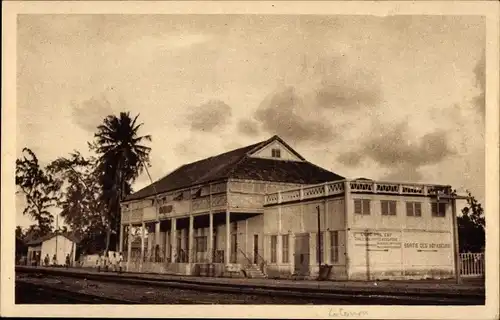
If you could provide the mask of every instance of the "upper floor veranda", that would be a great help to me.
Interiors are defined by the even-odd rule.
[[[141,199],[122,202],[121,224],[137,224],[168,219],[228,211],[232,213],[264,213],[265,207],[324,198],[345,196],[346,192],[350,194],[374,194],[400,196],[436,197],[438,193],[446,195],[451,193],[451,187],[447,185],[408,183],[385,182],[362,179],[334,181],[312,185],[246,180],[230,178],[226,180],[194,186],[148,197]]]

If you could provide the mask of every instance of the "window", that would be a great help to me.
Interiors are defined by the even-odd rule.
[[[396,211],[397,203],[396,201],[388,200],[381,200],[381,211],[382,215],[396,215]]]
[[[318,243],[317,234],[316,235],[316,241],[318,244],[318,246],[316,249],[316,261],[320,262],[320,258],[321,256],[321,261],[324,262],[322,258],[323,257],[324,247],[324,243],[323,239],[324,233],[322,232],[321,231],[319,239],[319,243]]]
[[[432,216],[435,217],[445,217],[446,213],[447,204],[445,203],[432,203],[431,206],[432,212]]]
[[[276,235],[272,235],[271,238],[271,263],[276,263],[277,261],[277,237]]]
[[[368,215],[370,214],[370,200],[368,199],[355,199],[354,202],[354,210],[355,214]]]
[[[288,235],[282,235],[282,262],[285,263],[289,263],[289,239]]]
[[[421,203],[419,202],[407,202],[406,204],[406,208],[407,216],[411,216],[420,217],[421,215]]]
[[[196,237],[195,240],[196,252],[207,252],[207,237],[205,236],[199,236],[201,237]]]
[[[272,157],[275,158],[280,158],[281,156],[281,150],[279,149],[272,149]]]
[[[338,231],[330,231],[330,252],[331,258],[330,256],[331,263],[337,263],[339,260],[339,255],[338,240],[339,242],[338,235]]]

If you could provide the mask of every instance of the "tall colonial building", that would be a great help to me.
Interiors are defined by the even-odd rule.
[[[451,277],[455,269],[454,262],[455,243],[453,216],[454,200],[448,196],[451,190],[450,186],[383,182],[364,179],[350,180],[309,162],[279,137],[273,136],[268,140],[182,166],[165,177],[129,196],[122,204],[122,226],[120,250],[125,252],[128,271],[157,272],[184,274],[209,274],[215,276],[231,274],[246,277],[317,277],[320,265],[331,265],[330,279],[390,279]],[[132,231],[141,226],[139,235],[132,236]]]

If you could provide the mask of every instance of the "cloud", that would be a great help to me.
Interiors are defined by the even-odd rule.
[[[402,122],[390,128],[385,130],[382,125],[373,125],[372,132],[381,132],[369,137],[363,141],[358,149],[344,152],[339,154],[336,160],[347,166],[352,167],[358,166],[365,159],[375,162],[378,165],[390,169],[387,179],[412,180],[416,181],[421,179],[422,176],[418,169],[423,166],[437,164],[456,153],[450,146],[447,139],[447,133],[442,130],[436,130],[426,134],[416,140],[410,138],[409,127],[407,122]]]
[[[348,64],[344,56],[339,57],[328,57],[321,59],[313,64],[314,76],[320,79],[318,86],[313,89],[315,92],[315,102],[318,107],[329,108],[333,108],[342,107],[344,111],[351,109],[357,109],[361,107],[374,107],[381,101],[381,95],[377,75],[370,70]]]
[[[99,96],[92,97],[89,99],[84,101],[80,104],[73,107],[72,114],[74,123],[81,128],[86,131],[91,132],[96,132],[97,128],[103,121],[106,116],[114,114],[114,111],[110,102],[105,93],[104,93]]]
[[[259,106],[253,117],[261,124],[263,130],[271,134],[275,134],[293,143],[308,142],[327,142],[335,135],[333,126],[328,119],[314,117],[314,114],[308,114],[302,98],[297,94],[294,87],[288,87],[283,90],[277,92],[267,97]]]
[[[360,164],[362,160],[362,156],[358,152],[352,151],[348,151],[340,154],[337,159],[339,162],[349,167],[356,167]]]
[[[383,176],[381,180],[392,181],[419,181],[423,179],[423,175],[417,168],[407,165],[400,165],[395,167],[390,170],[389,174]]]
[[[246,136],[252,137],[258,135],[259,131],[258,125],[255,121],[246,119],[243,119],[238,122],[237,127],[238,132]]]
[[[293,64],[287,67],[285,72],[278,76],[281,87],[263,99],[253,116],[260,126],[261,130],[269,134],[276,134],[295,144],[306,143],[314,143],[325,144],[341,138],[338,133],[355,118],[359,119],[360,113],[380,106],[381,94],[378,74],[364,65],[360,67],[356,66],[353,57],[347,57],[349,49],[342,54],[322,56],[303,55],[297,58]]]
[[[203,104],[190,110],[190,114],[186,117],[192,131],[212,132],[218,129],[222,129],[229,123],[231,119],[232,113],[231,107],[222,101],[218,100],[211,100]]]
[[[474,73],[476,78],[476,82],[480,90],[480,92],[478,96],[474,98],[474,103],[478,108],[480,113],[484,116],[485,112],[485,84],[486,78],[485,73],[486,69],[485,52],[483,52],[480,59],[476,65],[474,69]]]

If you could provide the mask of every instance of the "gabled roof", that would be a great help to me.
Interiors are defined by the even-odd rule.
[[[57,235],[63,236],[73,242],[78,243],[80,242],[78,238],[74,235],[68,232],[64,233],[60,232],[53,232],[37,239],[29,241],[26,243],[29,247],[30,246],[38,245],[48,240],[49,240]]]
[[[344,179],[343,177],[319,167],[307,161],[280,138],[276,135],[267,140],[192,163],[183,165],[171,173],[148,186],[127,197],[126,201],[142,199],[154,195],[155,191],[161,193],[187,188],[191,186],[233,178],[279,182],[311,184]],[[274,141],[279,141],[295,155],[303,161],[291,161],[266,159],[249,157],[249,155]]]

